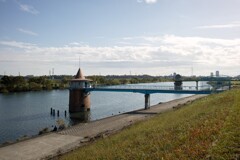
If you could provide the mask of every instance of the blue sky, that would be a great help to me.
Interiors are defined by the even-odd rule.
[[[64,0],[0,0],[0,74],[15,75],[27,75],[31,74],[38,75],[48,75],[50,70],[54,69],[56,74],[75,74],[79,66],[79,57],[80,59],[80,65],[86,75],[101,74],[101,75],[116,74],[135,74],[168,75],[174,72],[186,75],[191,75],[193,69],[193,74],[198,75],[209,75],[217,70],[224,75],[239,75],[240,61],[240,0],[165,0]]]

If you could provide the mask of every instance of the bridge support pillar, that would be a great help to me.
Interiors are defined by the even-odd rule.
[[[229,84],[229,91],[231,88],[231,82],[230,80],[228,86]]]
[[[199,87],[198,82],[200,81],[196,81],[196,90],[198,90],[198,85]]]
[[[150,94],[145,94],[145,109],[149,109],[150,107]]]

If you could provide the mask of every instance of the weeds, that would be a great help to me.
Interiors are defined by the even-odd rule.
[[[47,127],[45,128],[44,128],[41,130],[40,130],[38,134],[41,135],[49,132],[49,128]]]

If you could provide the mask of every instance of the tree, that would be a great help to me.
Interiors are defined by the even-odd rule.
[[[12,85],[13,83],[13,77],[12,76],[8,77],[10,76],[3,76],[1,80],[1,83],[5,85],[6,86]]]
[[[29,85],[29,89],[33,91],[37,91],[42,90],[42,88],[40,84],[34,82],[30,82]]]

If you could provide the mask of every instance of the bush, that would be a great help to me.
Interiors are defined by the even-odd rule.
[[[9,92],[6,87],[2,87],[1,89],[0,87],[0,93],[8,93]]]
[[[58,127],[59,125],[58,130],[62,130],[66,128],[66,126],[64,120],[60,119],[58,120],[57,121],[57,122]]]
[[[38,134],[40,135],[48,133],[49,131],[48,127],[45,127],[47,128],[42,128],[44,129],[40,130]]]

